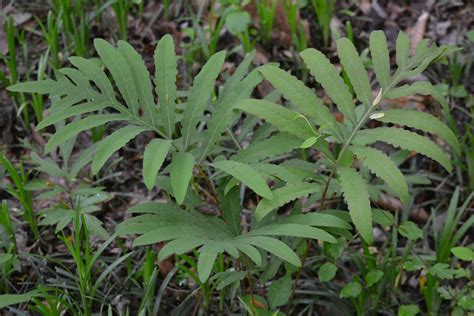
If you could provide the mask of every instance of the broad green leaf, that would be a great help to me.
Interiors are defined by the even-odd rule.
[[[264,100],[249,99],[241,102],[237,105],[237,108],[260,118],[271,124],[279,130],[296,136],[303,140],[305,140],[318,134],[315,131],[305,117],[298,113],[290,110],[278,104]]]
[[[334,263],[326,262],[319,268],[318,273],[318,277],[321,283],[322,282],[328,282],[332,280],[335,276],[337,271],[337,267]]]
[[[323,103],[321,99],[316,96],[314,92],[303,84],[304,83],[287,72],[275,66],[265,66],[258,69],[268,81],[278,90],[282,93],[285,98],[301,111],[303,115],[310,117],[320,126],[326,126],[330,127],[337,132],[336,120],[329,110]]]
[[[378,209],[373,209],[372,211],[373,221],[378,224],[385,227],[388,227],[394,224],[394,216],[389,212],[384,210]]]
[[[181,238],[173,240],[165,245],[160,251],[158,255],[158,261],[162,261],[168,257],[173,254],[182,254],[190,251],[206,243],[206,239],[202,238]]]
[[[373,31],[370,35],[370,51],[375,73],[378,81],[384,91],[390,83],[390,58],[386,39],[384,31]]]
[[[458,258],[465,261],[474,261],[474,251],[466,247],[454,247],[450,249],[451,253],[453,254]]]
[[[44,94],[56,95],[62,93],[58,89],[58,83],[51,79],[46,79],[38,81],[30,82],[24,82],[11,85],[7,87],[7,91],[16,92],[35,93]]]
[[[252,65],[254,59],[256,54],[256,53],[255,49],[245,56],[244,60],[241,62],[230,78],[227,79],[222,89],[220,96],[224,97],[225,96],[233,90],[240,80],[241,81],[248,74],[250,66]]]
[[[273,210],[278,208],[289,202],[320,190],[320,185],[312,183],[308,183],[300,182],[302,183],[289,184],[284,187],[274,190],[272,199],[262,199],[258,205],[255,211],[255,215],[258,221],[262,219]]]
[[[423,232],[414,222],[408,221],[404,221],[398,228],[398,232],[403,236],[411,240],[415,240],[423,238]]]
[[[199,160],[202,161],[208,153],[212,145],[213,145],[220,139],[221,135],[232,123],[238,115],[233,111],[236,104],[241,100],[248,98],[254,89],[262,80],[261,76],[258,72],[254,71],[241,81],[236,82],[231,86],[227,86],[229,92],[223,94],[222,99],[220,96],[216,106],[216,110],[207,124],[207,128],[205,131],[203,136],[205,140],[203,144]]]
[[[240,191],[238,187],[234,187],[226,194],[221,196],[219,200],[220,200],[221,206],[222,216],[225,221],[234,235],[239,235],[242,229],[241,220],[242,222],[241,214],[242,208],[240,196]]]
[[[355,298],[361,293],[362,289],[362,288],[359,282],[355,281],[353,281],[349,283],[341,290],[340,295],[341,298]]]
[[[143,110],[145,114],[144,119],[151,122],[152,126],[156,126],[157,110],[153,95],[153,89],[149,73],[141,56],[131,45],[124,41],[118,41],[118,50],[127,62],[133,75],[133,84],[135,85],[138,96],[139,105]]]
[[[57,70],[57,73],[61,73],[67,76],[68,79],[72,81],[75,85],[76,90],[78,88],[80,89],[87,94],[94,94],[94,92],[90,83],[90,82],[86,76],[81,72],[78,69],[67,67]]]
[[[370,147],[359,147],[353,146],[349,148],[365,166],[378,177],[385,181],[388,185],[404,203],[407,203],[409,198],[408,186],[403,175],[391,158],[381,151]]]
[[[246,236],[288,236],[315,239],[331,243],[335,243],[336,239],[331,235],[325,231],[321,229],[317,228],[304,224],[282,223],[275,224],[271,224],[260,227],[249,232]]]
[[[418,81],[410,85],[406,84],[402,86],[392,89],[388,91],[385,97],[395,99],[402,97],[409,96],[414,94],[429,95],[433,97],[437,101],[441,104],[445,112],[448,113],[449,111],[449,107],[448,103],[443,95],[440,90],[440,88],[435,87],[430,83],[426,81]]]
[[[231,12],[230,12],[225,19],[225,25],[229,32],[234,35],[238,35],[243,32],[247,30],[250,22],[250,15],[247,11],[241,10],[235,10]]]
[[[447,142],[446,143],[453,147],[458,155],[460,154],[461,150],[459,143],[455,135],[448,126],[447,126],[437,118],[428,113],[424,112],[401,109],[391,109],[383,112],[384,116],[376,119],[386,123],[391,123],[408,126],[414,128],[437,135]]]
[[[274,309],[287,303],[291,295],[292,289],[293,284],[292,279],[290,274],[286,274],[285,276],[277,280],[272,281],[271,285],[268,289],[268,299],[270,306]]]
[[[419,314],[420,313],[420,309],[418,305],[412,304],[408,305],[403,305],[398,309],[397,316],[414,316]]]
[[[156,179],[158,172],[162,165],[168,153],[171,146],[171,140],[157,139],[153,139],[147,146],[145,149],[143,161],[143,174],[144,182],[149,191],[151,190],[155,184]]]
[[[403,69],[408,65],[409,59],[409,49],[410,51],[409,43],[409,39],[405,32],[399,32],[396,43],[396,60],[398,67]]]
[[[438,162],[450,173],[452,169],[452,167],[449,156],[440,149],[437,145],[427,138],[410,131],[398,128],[379,127],[381,128],[367,129],[358,132],[353,141],[354,144],[359,145],[365,145],[373,143],[377,141],[382,141],[397,147],[417,152],[430,158]]]
[[[53,134],[47,143],[44,150],[46,154],[50,152],[57,146],[63,143],[72,138],[81,132],[113,121],[117,121],[126,120],[128,116],[121,114],[100,114],[98,115],[93,115],[77,121],[75,121],[61,128]]]
[[[246,255],[259,267],[262,263],[262,258],[260,253],[256,248],[251,245],[244,243],[240,243],[235,241],[233,243],[240,251]]]
[[[379,270],[373,270],[369,272],[368,272],[366,276],[365,275],[365,280],[368,287],[371,287],[376,284],[380,281],[384,274],[383,271]]]
[[[218,253],[222,252],[222,248],[214,244],[205,244],[199,251],[198,263],[197,263],[199,278],[200,282],[205,282],[209,277],[212,271],[215,261],[217,258]]]
[[[167,34],[159,40],[154,53],[154,59],[156,72],[155,75],[156,93],[158,96],[160,107],[160,113],[168,138],[172,139],[175,126],[175,106],[177,89],[176,86],[176,77],[178,73],[177,68],[177,60],[174,43],[172,36]]]
[[[286,133],[276,133],[276,134],[268,138],[258,142],[253,143],[243,150],[239,151],[236,155],[232,157],[232,160],[243,162],[257,162],[269,158],[273,158],[277,156],[291,152],[294,149],[298,147],[300,143],[300,139],[290,134]]]
[[[359,100],[368,107],[372,105],[372,92],[367,72],[365,69],[361,59],[353,43],[347,38],[341,38],[336,41],[338,54],[344,69],[348,76],[356,94]]]
[[[355,106],[352,99],[353,99],[348,87],[345,84],[338,71],[320,51],[312,48],[308,48],[300,53],[300,55],[304,61],[311,73],[320,84],[321,84],[328,95],[337,106],[340,112],[347,118],[353,122],[356,122]]]
[[[246,164],[230,160],[224,160],[213,163],[210,165],[232,176],[242,182],[256,193],[266,198],[270,199],[274,198],[272,193],[261,174],[250,166]]]
[[[66,119],[67,118],[91,112],[97,111],[103,109],[107,107],[108,101],[92,101],[73,106],[67,107],[58,108],[51,112],[51,114],[44,118],[38,125],[34,130],[40,130],[44,128],[57,123]]]
[[[344,196],[349,208],[349,213],[354,224],[364,240],[369,244],[373,243],[372,216],[368,191],[366,182],[356,170],[348,167],[339,167],[338,172]]]
[[[223,65],[226,53],[224,50],[211,56],[197,76],[194,79],[183,116],[182,126],[182,130],[184,149],[188,146],[192,136],[196,131],[196,126],[199,121],[203,119],[203,114],[208,105],[207,103],[215,86],[215,81],[217,78]]]
[[[300,214],[292,215],[279,221],[281,223],[291,223],[298,224],[315,226],[320,227],[331,227],[345,229],[351,229],[351,225],[347,222],[340,218],[334,215],[328,214],[318,213],[310,212],[312,213]],[[347,214],[343,211],[338,211],[344,213],[342,214]],[[347,219],[350,221],[350,218]]]
[[[244,242],[248,244],[256,246],[265,250],[286,261],[295,266],[299,267],[301,266],[301,262],[299,258],[294,251],[281,241],[277,239],[265,236],[254,236],[246,237],[245,235],[236,239],[236,240],[240,242]]]
[[[84,75],[95,83],[100,90],[101,93],[106,96],[109,101],[113,103],[117,101],[113,87],[109,79],[105,73],[101,68],[98,63],[92,60],[81,57],[74,56],[69,58],[70,63],[79,69]]]
[[[263,173],[279,179],[287,183],[299,183],[305,179],[299,175],[294,173],[291,169],[288,169],[281,165],[271,164],[273,163],[268,163],[260,162],[262,163],[257,163],[250,165],[255,169]]]
[[[99,38],[94,40],[94,46],[101,59],[111,74],[116,84],[128,107],[134,114],[138,115],[138,96],[135,84],[130,84],[133,76],[130,66],[125,58],[111,44],[104,40]]]
[[[91,170],[93,174],[97,174],[98,172],[109,158],[111,157],[113,153],[121,148],[127,144],[131,140],[141,133],[148,129],[140,126],[129,125],[118,130],[113,133],[105,138],[106,139],[101,140],[94,157],[92,164]]]
[[[181,152],[177,152],[173,154],[172,161],[170,165],[170,178],[173,194],[175,197],[178,204],[182,204],[186,195],[188,189],[189,181],[191,180],[194,164],[195,163],[193,154]]]

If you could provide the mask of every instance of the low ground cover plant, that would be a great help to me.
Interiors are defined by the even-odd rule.
[[[246,312],[256,315],[313,312],[322,302],[294,299],[307,285],[300,283],[304,265],[310,265],[330,302],[346,302],[335,310],[363,315],[382,309],[403,315],[415,315],[419,307],[408,302],[398,290],[401,274],[423,272],[427,279],[423,294],[427,311],[435,314],[446,308],[460,313],[472,310],[473,290],[453,288],[444,281],[459,277],[472,286],[470,270],[462,266],[452,267],[452,253],[461,260],[472,261],[470,248],[454,248],[472,226],[473,217],[463,217],[471,196],[462,206],[458,206],[458,191],[451,201],[448,212],[449,224],[436,241],[438,257],[412,255],[414,244],[427,234],[413,222],[380,209],[373,203],[381,193],[396,196],[406,205],[414,202],[411,188],[416,182],[403,166],[413,151],[452,171],[454,160],[462,153],[456,135],[440,118],[426,112],[386,107],[386,100],[417,94],[432,96],[441,106],[441,114],[449,116],[449,105],[438,89],[427,81],[410,82],[435,62],[442,62],[455,47],[429,45],[427,40],[421,41],[414,53],[410,54],[407,34],[400,33],[396,42],[396,68],[392,69],[387,41],[382,30],[370,34],[370,52],[375,78],[370,78],[358,51],[348,38],[336,40],[337,54],[345,75],[340,72],[322,52],[313,48],[303,49],[299,55],[317,85],[323,88],[327,97],[324,102],[310,86],[272,62],[252,69],[255,52],[249,53],[231,75],[224,77],[221,72],[226,58],[226,51],[214,53],[194,78],[189,89],[178,85],[177,55],[172,37],[166,34],[158,41],[154,54],[155,74],[151,76],[142,58],[130,44],[119,40],[116,46],[102,39],[95,39],[94,45],[99,61],[76,56],[68,58],[72,67],[58,68],[54,78],[20,83],[7,87],[10,92],[48,95],[52,105],[35,130],[52,132],[41,155],[31,156],[38,172],[59,178],[58,183],[39,181],[27,185],[19,178],[11,189],[20,198],[39,190],[43,199],[60,196],[59,202],[42,211],[38,223],[28,220],[35,227],[54,225],[54,230],[73,258],[75,270],[66,272],[71,284],[76,284],[78,300],[70,299],[68,287],[55,282],[27,294],[4,296],[7,304],[31,300],[32,310],[54,315],[66,311],[88,315],[94,313],[96,307],[114,313],[113,303],[105,301],[108,277],[121,265],[127,265],[134,252],[128,251],[112,261],[99,262],[104,249],[121,236],[133,235],[133,249],[146,249],[140,276],[144,295],[136,312],[145,315],[159,313],[161,289],[156,288],[160,264],[173,257],[174,272],[192,280],[199,292],[197,306],[208,312]],[[102,188],[79,181],[79,172],[90,164],[91,173],[99,179],[111,168],[111,157],[139,135],[145,135],[149,140],[142,154],[142,178],[148,190],[160,190],[160,199],[140,203],[128,209],[129,217],[117,224],[111,237],[94,214],[99,204],[110,197]],[[116,128],[77,157],[70,159],[79,133],[106,125]],[[349,275],[346,262],[354,263],[359,270],[337,287],[325,285],[339,274]],[[262,98],[254,99],[251,92],[265,80],[275,89]],[[374,226],[384,228],[389,237],[384,243],[374,239]],[[191,313],[190,304],[182,303],[174,312],[178,314]],[[385,298],[395,294],[400,305],[384,306]],[[104,240],[99,249],[92,249],[90,242],[94,235]],[[362,253],[352,252],[344,246],[360,242]],[[45,157],[60,152],[62,167]],[[19,175],[7,160],[2,160],[12,178]],[[317,262],[308,262],[309,251],[317,251]],[[6,272],[13,256],[1,260]],[[334,111],[342,114],[337,120]]]

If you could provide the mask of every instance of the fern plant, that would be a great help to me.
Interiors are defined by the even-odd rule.
[[[94,145],[81,153],[73,160],[70,158],[76,141],[76,137],[74,137],[59,145],[62,164],[57,163],[51,159],[47,158],[42,158],[36,153],[32,151],[31,158],[36,170],[43,174],[47,175],[47,179],[39,178],[26,184],[25,189],[31,191],[38,193],[34,198],[34,201],[47,200],[51,200],[55,197],[58,197],[57,201],[39,212],[40,217],[39,226],[55,226],[55,233],[58,234],[67,226],[72,223],[76,217],[80,214],[79,218],[85,220],[84,226],[88,229],[90,235],[98,236],[105,240],[109,237],[107,232],[103,227],[103,223],[93,214],[100,210],[100,203],[110,199],[110,195],[103,191],[103,188],[93,186],[79,179],[78,175],[81,170],[91,162],[97,145]],[[60,129],[62,125],[56,123],[56,128]]]
[[[234,110],[238,102],[248,98],[255,87],[263,78],[256,68],[249,72],[254,54],[249,54],[216,94],[214,88],[225,58],[225,51],[212,56],[197,75],[189,91],[176,91],[177,60],[171,36],[165,36],[158,42],[155,53],[155,90],[158,102],[155,101],[152,81],[141,57],[128,43],[119,40],[117,48],[101,39],[95,40],[95,47],[105,68],[93,61],[79,57],[71,57],[69,62],[77,68],[64,68],[56,71],[56,80],[49,79],[31,83],[21,83],[8,88],[12,91],[19,91],[49,94],[52,100],[51,114],[38,125],[37,130],[73,117],[77,118],[55,131],[44,148],[47,154],[82,131],[115,121],[127,124],[96,144],[92,161],[92,172],[97,174],[111,156],[140,133],[152,132],[156,137],[146,146],[143,157],[143,176],[145,185],[150,189],[157,185],[168,193],[168,204],[146,203],[134,207],[130,212],[142,214],[126,221],[118,227],[117,233],[141,235],[134,241],[136,246],[166,241],[170,242],[158,253],[161,259],[173,254],[181,254],[193,249],[199,249],[198,268],[199,278],[203,283],[208,279],[217,256],[224,252],[235,258],[246,255],[258,266],[262,260],[261,249],[297,266],[301,265],[300,259],[290,247],[276,237],[285,236],[317,239],[331,243],[337,242],[333,235],[349,235],[350,224],[332,214],[296,214],[277,220],[261,220],[252,224],[248,232],[241,226],[242,198],[236,186],[241,183],[264,198],[258,206],[257,217],[270,212],[296,198],[321,191],[320,179],[297,164],[275,164],[267,161],[302,145],[302,141],[290,134],[272,134],[274,130],[270,125],[260,125],[258,135],[245,150],[237,151],[248,132],[238,140],[231,127],[239,123],[240,113]],[[204,185],[209,197],[220,210],[221,217],[202,215],[198,210],[202,203],[200,194]],[[250,132],[258,124],[258,120],[248,119],[241,128]],[[304,124],[303,129],[309,136],[316,133]],[[273,190],[267,185],[270,178],[275,184]]]
[[[376,110],[382,100],[415,94],[430,95],[441,103],[445,111],[449,111],[446,101],[437,89],[428,82],[420,81],[410,84],[401,84],[402,82],[420,74],[432,63],[455,49],[447,46],[428,46],[428,40],[421,41],[413,56],[409,56],[408,39],[406,34],[400,32],[396,45],[396,71],[392,72],[390,66],[390,57],[384,33],[376,30],[370,37],[370,50],[376,78],[380,88],[378,93],[374,98],[369,76],[356,49],[350,40],[342,38],[337,41],[337,51],[342,65],[355,92],[355,99],[337,70],[321,52],[312,48],[304,50],[300,55],[310,72],[324,89],[344,118],[344,123],[339,123],[313,91],[292,75],[273,65],[264,66],[258,70],[282,95],[291,104],[288,108],[274,102],[250,99],[240,102],[236,108],[262,119],[271,124],[281,132],[290,134],[300,139],[305,147],[313,146],[325,157],[324,163],[331,166],[329,175],[324,179],[325,187],[322,194],[321,209],[323,209],[331,181],[335,177],[348,205],[350,216],[361,236],[368,244],[373,243],[372,222],[372,214],[369,191],[366,182],[355,166],[353,157],[386,183],[392,192],[404,202],[410,200],[409,191],[404,176],[395,163],[386,153],[370,145],[380,141],[399,148],[417,152],[434,160],[444,167],[450,173],[452,169],[451,160],[447,153],[429,138],[402,127],[406,127],[435,135],[447,143],[459,155],[460,149],[456,136],[442,121],[428,113],[404,109]],[[363,129],[368,120],[374,120],[392,125],[368,129]],[[257,218],[264,218],[267,214],[259,205],[267,202],[264,198],[256,209]],[[336,143],[335,150],[330,150],[329,143]]]

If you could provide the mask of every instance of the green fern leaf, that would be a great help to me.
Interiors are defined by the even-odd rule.
[[[324,55],[319,51],[312,48],[308,48],[300,53],[300,55],[304,61],[310,72],[320,84],[321,84],[328,95],[337,106],[340,112],[347,118],[353,122],[356,122],[355,106],[352,100],[353,99],[348,87],[347,87],[336,69]]]
[[[246,255],[259,267],[262,263],[262,258],[260,253],[256,248],[251,245],[244,243],[240,243],[234,239],[233,243],[237,249]]]
[[[304,115],[312,118],[318,125],[323,126],[331,127],[333,131],[338,131],[335,118],[330,112],[328,108],[323,103],[321,99],[316,96],[313,92],[294,76],[275,66],[265,66],[258,69],[268,81],[278,90],[282,93],[285,98],[291,102],[291,104],[298,108],[302,113]]]
[[[125,58],[108,42],[102,39],[94,39],[94,46],[101,59],[111,74],[115,82],[129,109],[137,116],[139,111],[138,104],[138,96],[135,84],[131,84],[130,80],[133,76],[132,72]]]
[[[287,186],[274,190],[272,199],[265,199],[261,200],[257,207],[255,211],[255,215],[258,221],[262,219],[273,210],[300,197],[306,196],[309,194],[314,193],[320,190],[320,185],[312,183],[306,183],[302,182],[300,183],[292,184],[288,184]]]
[[[57,82],[51,79],[47,79],[38,81],[31,82],[27,82],[17,83],[6,88],[8,91],[15,92],[36,93],[43,94],[58,95],[62,91]]]
[[[69,58],[70,63],[79,69],[80,72],[90,80],[93,81],[100,90],[101,93],[106,96],[106,99],[112,103],[116,103],[117,101],[113,87],[110,81],[105,73],[101,68],[98,63],[91,60],[80,57],[73,56]]]
[[[233,110],[235,104],[244,99],[247,99],[256,86],[261,82],[262,78],[256,71],[254,71],[241,81],[234,82],[233,86],[228,86],[229,89],[227,93],[223,92],[223,96],[220,97],[216,105],[216,109],[207,125],[207,129],[204,133],[204,142],[202,147],[199,161],[202,161],[209,151],[212,145],[218,141],[222,134],[231,124],[235,120],[236,116]],[[234,79],[232,77],[228,80]]]
[[[340,218],[336,216],[330,214],[316,213],[308,213],[306,214],[302,214],[292,215],[285,218],[279,221],[279,223],[290,223],[303,225],[307,225],[321,227],[330,227],[344,229],[351,229],[351,225],[347,222]],[[345,214],[347,213],[343,211],[339,211]]]
[[[118,41],[118,50],[127,62],[133,75],[133,84],[135,85],[138,96],[138,101],[140,106],[145,114],[143,118],[145,121],[150,122],[153,127],[157,127],[157,107],[155,103],[152,91],[153,91],[150,75],[140,54],[129,44],[123,41]]]
[[[373,244],[372,217],[369,196],[366,182],[356,170],[348,167],[339,167],[338,172],[343,193],[349,209],[349,213],[354,224],[364,240],[369,244]]]
[[[129,117],[127,115],[119,114],[100,114],[98,115],[90,116],[78,121],[75,121],[63,127],[54,134],[52,136],[47,143],[44,150],[46,154],[50,152],[57,146],[72,138],[81,132],[113,121],[120,121],[125,120]]]
[[[191,179],[193,170],[194,162],[195,164],[194,156],[189,153],[177,152],[173,154],[172,161],[170,165],[170,180],[174,195],[178,204],[182,204],[186,195],[188,188],[189,182]]]
[[[97,174],[98,172],[113,153],[121,148],[127,144],[131,140],[141,133],[148,129],[140,126],[129,125],[118,130],[113,133],[105,138],[106,139],[101,140],[93,160],[91,169],[93,174]]]
[[[176,77],[178,73],[177,68],[177,60],[174,43],[172,36],[168,34],[164,36],[159,40],[155,50],[154,56],[155,66],[156,94],[158,95],[160,107],[160,112],[162,119],[168,138],[172,139],[175,126],[175,106],[177,90],[176,83]]]
[[[208,105],[207,103],[214,88],[216,80],[222,67],[226,53],[225,51],[217,53],[210,57],[210,58],[203,67],[199,74],[195,77],[184,113],[182,124],[182,131],[184,148],[186,149],[190,142],[192,137],[196,130],[196,126],[203,116],[204,111]]]
[[[403,175],[391,158],[382,152],[376,149],[368,147],[355,147],[353,146],[349,148],[365,166],[378,177],[385,181],[388,185],[403,202],[407,204],[409,196],[408,187]]]
[[[254,168],[260,172],[270,175],[283,181],[287,183],[299,183],[305,179],[300,176],[296,174],[290,170],[281,165],[279,165],[268,163],[257,163],[250,165]]]
[[[236,241],[246,243],[263,249],[267,251],[297,267],[301,267],[301,262],[298,256],[294,252],[291,248],[289,248],[286,244],[279,240],[271,237],[263,236],[253,236],[247,237],[244,235],[235,239]]]
[[[237,108],[263,119],[281,131],[286,132],[298,137],[303,140],[313,137],[319,136],[309,123],[306,118],[297,112],[292,111],[278,104],[263,100],[248,99],[241,102],[237,105]]]
[[[359,100],[368,107],[372,105],[372,92],[367,72],[357,51],[352,42],[347,38],[341,38],[336,41],[338,54],[345,71],[348,76],[356,94]]]
[[[377,141],[382,141],[397,147],[417,152],[430,158],[438,162],[450,173],[452,169],[452,166],[449,157],[434,143],[430,140],[413,132],[398,128],[379,127],[381,128],[368,129],[359,131],[353,141],[354,145],[365,145],[373,143]]]
[[[447,126],[437,118],[428,113],[424,112],[401,109],[391,109],[383,112],[384,116],[376,119],[386,123],[391,123],[408,126],[414,128],[437,135],[447,142],[455,151],[460,156],[461,148],[455,135],[448,126]]]
[[[213,267],[219,253],[223,252],[223,249],[216,243],[207,243],[202,247],[200,248],[199,252],[198,263],[197,263],[199,279],[202,282],[206,282],[209,277],[211,273]]]
[[[171,140],[153,139],[147,146],[145,149],[143,163],[143,176],[146,187],[150,190],[154,187],[156,179],[158,172],[166,157],[168,153],[171,146]]]
[[[291,152],[294,149],[299,147],[301,140],[294,136],[287,133],[278,133],[268,138],[251,144],[245,149],[240,151],[232,157],[232,160],[249,163],[261,161],[268,158],[273,158],[277,156]]]
[[[435,87],[430,83],[426,81],[418,81],[410,85],[405,85],[392,89],[386,93],[387,98],[397,99],[397,98],[409,96],[414,94],[429,95],[431,96],[442,105],[443,109],[447,112],[449,112],[449,107],[448,103],[445,98],[439,90],[439,89]]]
[[[399,32],[396,43],[396,62],[399,68],[403,69],[408,66],[409,60],[409,53],[410,49],[409,44],[409,39],[405,32]]]
[[[206,239],[202,238],[180,238],[171,241],[162,248],[158,254],[158,261],[162,261],[173,254],[179,254],[177,255],[183,254],[192,250],[206,243]]]
[[[254,169],[250,166],[246,164],[230,160],[223,160],[216,162],[212,163],[211,166],[231,175],[243,183],[251,189],[256,193],[268,199],[272,199],[273,195],[271,191],[263,178],[258,171]]]
[[[92,101],[72,106],[65,106],[67,107],[59,106],[54,112],[51,108],[50,114],[40,122],[37,126],[35,130],[40,130],[44,128],[55,124],[64,120],[68,118],[87,113],[96,111],[101,110],[107,107],[109,101]]]
[[[384,31],[373,31],[370,36],[370,50],[375,73],[378,81],[383,90],[385,91],[389,84],[391,80],[390,71],[390,58],[386,39]]]
[[[275,224],[270,224],[253,230],[249,232],[246,236],[288,236],[315,239],[331,243],[336,243],[336,239],[331,235],[325,231],[321,229],[310,226],[305,224],[283,223],[279,223]]]

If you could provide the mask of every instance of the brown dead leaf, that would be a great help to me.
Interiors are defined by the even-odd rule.
[[[379,201],[377,201],[378,206],[382,208],[390,211],[394,213],[398,212],[403,210],[403,205],[401,201],[397,198],[381,192]],[[429,220],[429,215],[424,208],[414,208],[410,214],[410,218],[416,222],[421,223],[425,223]]]
[[[372,1],[370,0],[359,0],[358,3],[359,8],[364,14],[368,14],[371,10],[372,6]]]
[[[413,27],[408,30],[408,34],[410,38],[410,49],[412,54],[415,52],[420,42],[423,38],[425,34],[426,30],[427,23],[429,18],[429,14],[427,11],[423,11],[421,15],[418,17],[417,21]]]

